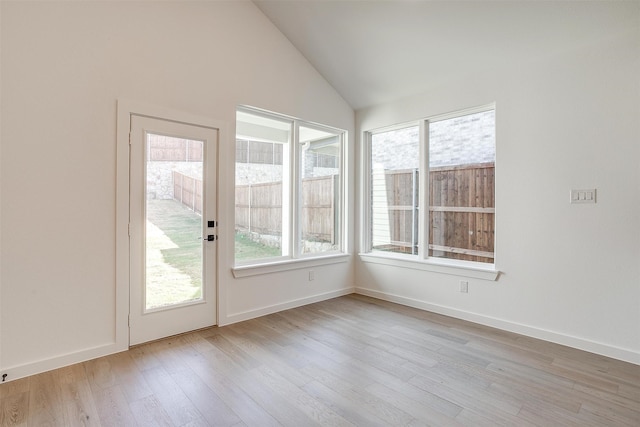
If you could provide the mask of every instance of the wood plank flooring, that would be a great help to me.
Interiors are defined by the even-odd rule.
[[[312,426],[319,425],[342,426],[640,426],[640,366],[422,311],[362,296],[350,295],[220,328],[211,328],[143,345],[121,353],[0,385],[0,426]]]

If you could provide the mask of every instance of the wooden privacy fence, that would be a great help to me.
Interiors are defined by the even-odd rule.
[[[188,176],[176,171],[172,171],[173,181],[173,198],[197,213],[202,214],[202,199],[203,189],[202,180],[201,180]]]
[[[493,163],[434,168],[430,168],[429,215],[429,255],[457,259],[484,262],[493,262],[494,248],[495,197],[494,190],[495,168]],[[417,253],[418,245],[418,212],[419,178],[417,170],[402,170],[400,171],[384,171],[384,178],[374,175],[372,193],[374,199],[373,216],[373,243],[375,248],[400,252]]]
[[[376,170],[372,176],[372,239],[373,247],[377,249],[416,254],[418,250],[418,200],[419,194],[417,169],[409,170]]]
[[[329,242],[334,245],[337,241],[337,232],[339,228],[337,222],[337,211],[339,190],[337,186],[339,182],[338,175],[331,175],[319,177],[302,179],[302,201],[301,226],[302,238],[306,240],[324,242]]]
[[[237,231],[255,233],[265,235],[282,235],[282,183],[276,182],[247,185],[237,185],[235,191],[235,225]],[[339,192],[337,187],[338,183],[337,175],[302,179],[301,196],[302,203],[301,212],[301,233],[304,240],[335,243],[337,230],[336,221],[336,210]]]
[[[200,141],[196,141],[163,136],[159,135],[152,135],[148,149],[148,159],[151,161],[161,161],[202,162],[203,158],[203,143]]]
[[[462,167],[435,168],[430,170],[430,192],[429,196],[430,216],[429,255],[465,260],[484,262],[493,262],[494,255],[495,219],[495,167],[493,162],[488,164],[466,165]]]
[[[282,232],[282,182],[272,182],[249,185],[240,185],[235,187],[235,224],[236,230],[246,232],[268,235],[274,235],[279,236]]]

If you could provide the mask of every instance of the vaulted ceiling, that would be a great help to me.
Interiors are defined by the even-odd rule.
[[[637,15],[629,12],[640,5],[638,1],[472,1],[426,1],[254,0],[263,12],[355,110],[426,91],[451,79],[459,79],[477,72],[489,72],[493,69],[518,66],[535,57],[560,54],[569,49],[592,43],[638,26]]]

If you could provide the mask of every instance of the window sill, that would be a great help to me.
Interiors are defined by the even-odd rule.
[[[233,267],[232,271],[234,278],[240,278],[273,273],[298,269],[302,269],[319,266],[344,263],[349,260],[350,254],[340,254],[328,255],[297,259],[290,259],[260,264],[243,265]]]
[[[358,255],[363,262],[373,263],[385,265],[419,270],[485,280],[494,281],[498,278],[500,271],[494,269],[492,265],[486,268],[473,266],[461,265],[456,262],[425,260],[421,260],[416,257],[411,257],[386,253],[385,254],[369,253],[362,253]]]

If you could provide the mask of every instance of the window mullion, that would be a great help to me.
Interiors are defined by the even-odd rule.
[[[295,157],[293,157],[293,151],[292,146],[295,138],[290,131],[290,139],[285,147],[288,150],[283,150],[282,185],[282,222],[281,226],[282,232],[281,238],[282,252],[283,256],[293,257],[293,248],[291,243],[292,235],[291,227],[292,209],[292,193],[294,185],[292,178],[292,165],[295,164]],[[293,131],[293,121],[291,125]]]
[[[340,151],[339,149],[340,156],[338,166],[339,167],[338,184],[339,197],[338,198],[338,209],[336,213],[337,219],[340,222],[337,225],[337,232],[340,234],[336,237],[341,244],[339,250],[344,253],[347,249],[347,224],[346,205],[345,198],[347,193],[346,184],[345,186],[347,169],[345,162],[347,158],[345,136],[344,132],[339,135]]]
[[[428,141],[429,123],[427,120],[421,120],[419,124],[419,192],[418,226],[419,244],[419,248],[418,255],[420,259],[424,259],[428,258],[429,236],[429,187],[429,139]]]
[[[301,239],[300,223],[301,217],[301,184],[300,162],[301,164],[299,141],[299,125],[298,121],[294,121],[292,127],[292,143],[290,149],[290,154],[292,161],[289,170],[291,186],[289,197],[291,201],[290,206],[290,220],[288,225],[290,232],[289,240],[292,251],[291,258],[299,258],[301,253],[300,243]]]
[[[364,139],[364,145],[362,143],[361,176],[368,178],[361,180],[361,194],[366,196],[362,199],[367,201],[362,204],[363,211],[361,213],[362,223],[361,228],[360,251],[365,252],[371,252],[373,248],[372,245],[372,204],[371,193],[372,169],[371,165],[372,159],[371,154],[372,132],[366,132],[363,137]]]

